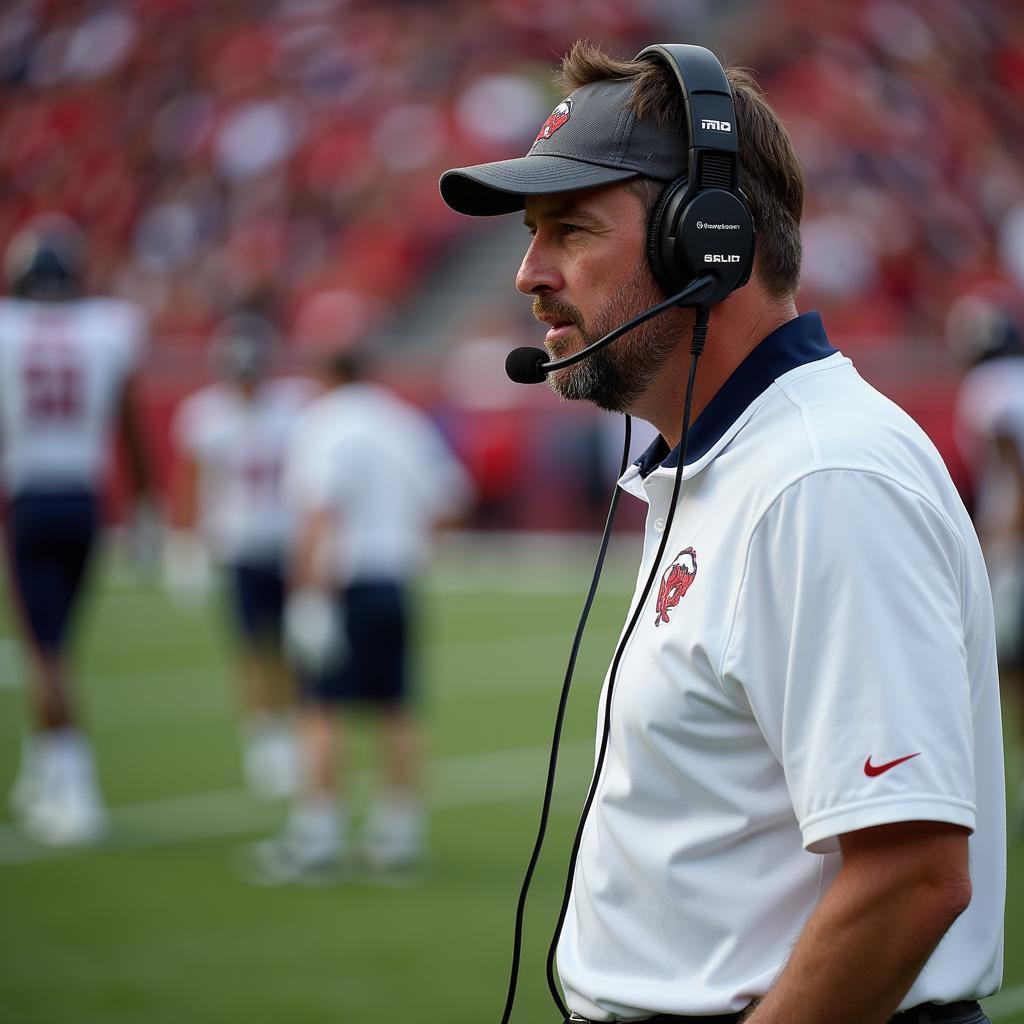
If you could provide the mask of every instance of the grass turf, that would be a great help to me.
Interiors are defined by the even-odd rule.
[[[585,563],[513,558],[488,564],[443,562],[424,590],[423,713],[429,737],[433,801],[429,871],[420,883],[407,889],[363,884],[262,889],[244,883],[234,867],[240,845],[279,827],[285,809],[256,803],[241,792],[230,653],[217,605],[193,612],[173,608],[156,586],[100,569],[95,597],[82,618],[79,648],[82,696],[107,798],[116,811],[112,842],[95,850],[51,857],[23,840],[4,817],[0,826],[0,1020],[28,1024],[217,1021],[371,1024],[411,1019],[423,1024],[498,1021],[504,1000],[515,900],[538,820],[542,781],[562,670],[587,579]],[[555,1021],[542,966],[563,885],[567,850],[587,777],[595,695],[627,602],[629,572],[613,566],[582,652],[569,714],[549,840],[530,899],[516,1021]],[[1007,921],[1006,986],[1024,982],[1024,848],[1013,843]],[[0,789],[14,777],[24,711],[24,691],[0,686]],[[357,764],[373,764],[372,725],[368,722],[353,746]],[[0,683],[13,683],[18,674],[6,643]],[[367,797],[368,782],[360,775],[353,800],[357,810]],[[1024,1013],[1003,1012],[997,1020],[1024,1024]]]

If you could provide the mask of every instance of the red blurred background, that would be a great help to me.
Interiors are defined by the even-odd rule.
[[[807,176],[803,309],[820,309],[833,338],[874,384],[905,406],[933,437],[962,488],[968,481],[952,444],[951,406],[960,371],[943,342],[945,314],[957,295],[995,279],[1019,294],[1024,273],[1024,6],[993,0],[706,2],[698,0],[598,0],[560,5],[541,0],[137,0],[131,3],[12,0],[0,14],[0,245],[32,215],[57,209],[74,217],[88,233],[90,290],[131,298],[147,310],[153,335],[145,385],[151,432],[166,467],[167,423],[175,403],[208,376],[205,347],[218,322],[237,309],[259,310],[279,326],[292,366],[315,344],[371,339],[380,354],[380,374],[435,414],[476,476],[483,496],[477,525],[490,528],[592,528],[599,520],[616,460],[618,418],[558,403],[545,389],[518,389],[503,380],[504,351],[539,339],[525,299],[515,295],[511,280],[524,242],[521,226],[458,217],[439,202],[436,178],[446,167],[522,154],[555,101],[550,70],[575,38],[586,37],[625,57],[654,40],[690,41],[712,46],[723,60],[751,67],[793,136]]]

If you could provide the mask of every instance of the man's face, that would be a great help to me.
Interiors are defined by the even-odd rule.
[[[524,221],[533,237],[516,279],[517,289],[534,297],[534,315],[550,327],[543,343],[554,358],[569,356],[665,298],[648,267],[646,252],[646,208],[639,197],[620,184],[554,196],[526,198]],[[674,310],[640,326],[589,358],[549,376],[549,386],[563,398],[589,401],[608,411],[627,411],[648,387],[682,334],[684,313]]]

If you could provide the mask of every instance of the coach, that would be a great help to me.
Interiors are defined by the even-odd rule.
[[[699,122],[704,133],[738,131],[740,186],[758,236],[750,281],[715,299],[696,385],[679,497],[672,503],[695,310],[675,307],[585,360],[551,373],[549,383],[559,395],[647,419],[662,435],[618,485],[649,505],[640,578],[655,582],[635,595],[631,620],[606,683],[597,729],[604,745],[558,947],[558,972],[572,1020],[748,1021],[752,1024],[865,1024],[985,1021],[977,1001],[1000,983],[1005,863],[1003,770],[991,600],[978,540],[938,454],[911,419],[862,380],[848,359],[831,346],[817,313],[797,314],[803,176],[783,127],[748,74],[729,70],[734,111]],[[566,357],[667,297],[665,257],[659,231],[688,163],[687,103],[698,90],[656,55],[620,62],[579,43],[562,62],[563,100],[523,158],[447,171],[440,183],[445,202],[466,215],[524,212],[530,239],[516,282],[548,329],[544,343],[552,357]]]

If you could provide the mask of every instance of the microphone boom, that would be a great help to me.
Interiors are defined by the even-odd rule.
[[[547,361],[547,353],[542,349],[528,346],[514,349],[507,356],[505,366],[507,376],[514,382],[524,384],[541,383],[551,373],[581,361],[636,327],[676,306],[701,306],[714,287],[716,279],[710,275],[702,275],[694,280],[682,291],[666,299],[616,328],[603,337],[575,353],[562,359]]]

